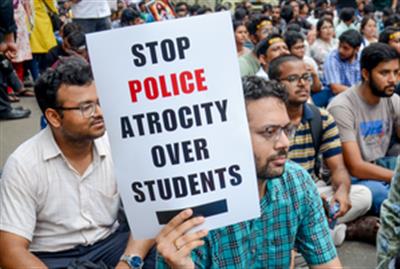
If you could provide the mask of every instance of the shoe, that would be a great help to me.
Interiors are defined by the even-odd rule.
[[[335,246],[339,246],[342,245],[345,239],[347,227],[345,224],[337,224],[334,228],[333,230],[329,230],[331,231],[331,235],[333,239],[334,243]]]
[[[21,106],[15,106],[11,108],[14,108],[12,109],[19,110],[23,110],[25,109]]]
[[[0,120],[8,120],[19,119],[28,117],[31,113],[32,112],[28,109],[21,109],[21,110],[12,108],[14,109],[12,109],[8,111],[0,112]]]
[[[380,218],[373,216],[363,216],[351,222],[347,223],[346,239],[351,240],[356,240],[366,242],[371,244],[376,245],[376,238],[380,225]]]

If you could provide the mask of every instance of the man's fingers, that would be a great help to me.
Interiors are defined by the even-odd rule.
[[[178,226],[173,230],[167,235],[166,236],[167,239],[171,241],[175,241],[175,240],[183,235],[188,231],[193,228],[203,223],[205,219],[204,217],[194,217],[186,221]]]
[[[178,251],[178,255],[182,257],[186,257],[190,255],[192,250],[193,250],[205,244],[204,240],[195,240],[185,245]]]
[[[162,229],[159,235],[159,237],[166,237],[171,231],[175,230],[177,226],[178,226],[190,217],[192,216],[193,212],[191,209],[187,209],[185,210],[184,210],[177,215]]]
[[[184,234],[186,235],[180,237],[174,241],[176,243],[174,243],[177,249],[181,249],[183,247],[187,244],[190,244],[191,242],[199,240],[204,237],[207,236],[208,232],[207,230],[202,230],[192,233],[188,234]]]

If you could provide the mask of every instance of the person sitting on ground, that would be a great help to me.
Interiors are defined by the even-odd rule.
[[[322,71],[322,67],[328,54],[332,51],[338,47],[338,41],[335,37],[333,21],[330,18],[323,17],[317,22],[316,29],[317,33],[317,37],[315,41],[310,48],[310,54],[313,59],[317,62],[320,71]]]
[[[261,66],[256,75],[257,76],[265,78],[267,80],[269,80],[268,73],[269,63],[274,59],[282,55],[286,55],[290,54],[287,46],[281,35],[277,33],[274,33],[269,35],[266,39],[262,40],[257,46],[256,54],[260,62]]]
[[[395,49],[400,56],[400,28],[391,26],[389,26],[382,31],[379,36],[379,42],[387,44]],[[400,84],[397,84],[396,87],[395,93],[399,95],[400,95]]]
[[[246,54],[251,53],[251,50],[246,47],[245,48],[245,44],[248,39],[248,32],[246,27],[243,21],[239,21],[235,20],[234,19],[233,24],[237,53],[238,57],[242,56]]]
[[[285,42],[287,44],[289,52],[293,55],[303,60],[307,67],[307,71],[311,74],[312,78],[311,88],[312,92],[320,92],[322,85],[318,73],[318,65],[310,56],[306,55],[305,50],[305,39],[303,35],[299,32],[291,31],[287,31],[284,36]]]
[[[381,226],[378,235],[377,245],[378,269],[396,268],[400,268],[400,235],[395,231],[399,228],[400,218],[399,210],[400,202],[400,158],[398,158],[394,177],[393,177],[389,194],[388,199],[383,202],[381,212]]]
[[[131,238],[127,223],[119,223],[118,216],[120,200],[112,162],[109,143],[105,131],[103,117],[89,65],[80,58],[74,57],[67,60],[54,69],[49,69],[40,77],[35,86],[35,92],[38,103],[48,122],[48,127],[43,130],[17,148],[8,159],[5,165],[0,182],[0,206],[1,210],[0,229],[0,267],[4,269],[13,268],[66,268],[76,263],[78,258],[80,262],[102,263],[109,267],[128,268],[127,260],[133,259],[132,254],[143,260],[154,241],[149,240],[141,241]],[[148,258],[149,268],[154,268]]]
[[[351,7],[345,7],[341,9],[339,17],[340,21],[338,25],[336,27],[336,36],[339,37],[346,31],[351,29],[356,30],[358,30],[355,24],[354,25],[355,17],[355,9]]]
[[[351,183],[349,174],[344,164],[338,129],[332,116],[325,110],[306,103],[310,96],[310,90],[311,76],[304,61],[292,55],[278,57],[270,63],[269,78],[283,82],[286,87],[289,96],[287,106],[289,117],[292,123],[297,126],[295,136],[290,140],[289,158],[307,170],[314,179],[320,193],[329,203],[332,208],[336,202],[341,207],[330,221],[340,223],[332,228],[332,232],[335,245],[340,246],[346,237],[351,240],[358,239],[368,240],[373,243],[377,234],[371,229],[361,229],[360,225],[356,225],[351,222],[366,214],[371,206],[372,200],[371,193],[366,186],[354,186],[350,189]],[[321,172],[322,161],[329,170],[331,175],[328,179]],[[349,223],[348,227],[343,223]]]
[[[372,193],[373,199],[371,213],[379,217],[381,204],[387,197],[395,165],[395,157],[384,157],[390,154],[396,157],[399,153],[395,144],[391,147],[392,137],[400,137],[400,97],[394,93],[398,78],[400,66],[398,54],[395,49],[386,44],[380,43],[373,43],[363,50],[361,60],[362,83],[353,87],[334,98],[328,107],[328,111],[333,115],[339,128],[340,137],[342,142],[343,154],[346,166],[353,177],[352,183],[367,186]]]
[[[248,180],[258,180],[261,211],[261,217],[210,231],[201,230],[193,233],[188,233],[189,230],[204,222],[204,218],[199,216],[192,218],[193,213],[191,209],[185,210],[177,215],[164,227],[156,238],[158,255],[157,268],[165,268],[169,265],[172,268],[289,268],[291,260],[291,250],[295,244],[312,268],[341,268],[329,231],[322,207],[322,203],[315,185],[307,172],[297,164],[286,160],[289,146],[289,138],[294,130],[288,116],[285,104],[287,100],[287,93],[283,85],[274,81],[268,81],[258,77],[244,77],[243,84],[247,114],[255,161],[257,177]]]
[[[271,20],[269,17],[258,14],[254,14],[250,19],[247,28],[249,34],[249,38],[252,43],[254,47],[251,53],[246,54],[240,57],[239,60],[240,73],[242,77],[256,74],[260,67],[260,63],[256,54],[257,46],[263,39],[267,38],[268,35],[273,32],[273,28]]]
[[[50,67],[57,61],[62,57],[68,57],[69,55],[66,51],[65,45],[64,44],[69,35],[73,32],[80,31],[81,31],[81,27],[77,24],[72,22],[65,24],[61,27],[60,31],[60,35],[62,39],[62,43],[57,45],[49,50],[49,51],[45,56],[43,62],[43,64],[45,68],[46,69]]]
[[[339,38],[339,44],[338,49],[333,50],[327,57],[324,64],[324,71],[323,75],[327,85],[330,89],[332,94],[336,95],[355,85],[361,81],[360,65],[359,58],[359,51],[362,41],[362,36],[358,31],[351,29],[344,32]]]

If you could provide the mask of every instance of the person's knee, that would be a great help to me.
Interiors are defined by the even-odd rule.
[[[361,185],[353,185],[351,189],[350,195],[350,199],[352,204],[352,208],[358,211],[360,211],[360,216],[361,216],[368,212],[370,209],[372,205],[372,195],[371,191],[368,187]]]

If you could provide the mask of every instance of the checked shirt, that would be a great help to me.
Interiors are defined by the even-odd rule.
[[[205,245],[191,252],[196,268],[280,268],[290,268],[291,251],[295,246],[310,265],[315,265],[327,263],[336,257],[336,250],[331,239],[327,222],[322,207],[321,199],[310,175],[300,166],[290,161],[286,162],[284,174],[280,177],[266,181],[266,195],[260,200],[260,204],[262,213],[260,218],[246,221],[211,231],[205,239]],[[157,268],[169,268],[159,254]]]
[[[378,236],[377,252],[378,254],[378,267],[383,269],[390,268],[389,264],[393,263],[396,256],[400,254],[400,158],[397,158],[397,165],[394,177],[393,177],[389,194],[388,199],[383,202],[381,209],[381,224]]]

